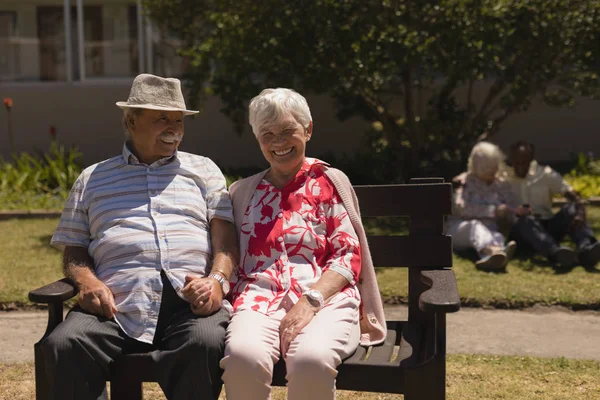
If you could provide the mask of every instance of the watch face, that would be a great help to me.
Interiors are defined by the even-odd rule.
[[[230,290],[230,285],[229,281],[225,280],[223,280],[222,285],[223,294],[224,296],[228,295],[228,294]]]

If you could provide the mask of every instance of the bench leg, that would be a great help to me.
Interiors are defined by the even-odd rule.
[[[130,380],[125,377],[117,377],[119,376],[113,378],[110,384],[110,388],[111,400],[143,400],[143,393],[142,382]]]
[[[420,400],[424,399],[431,400],[445,400],[446,388],[446,371],[445,358],[435,360],[425,368],[421,369],[405,371],[405,387],[404,400]]]
[[[36,400],[48,400],[49,396],[50,390],[46,373],[44,358],[41,349],[40,343],[39,342],[34,345],[35,374]]]

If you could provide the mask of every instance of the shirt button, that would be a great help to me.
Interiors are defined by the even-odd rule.
[[[155,216],[158,216],[160,214],[157,212],[153,212],[154,217]]]
[[[278,237],[277,241],[278,239],[278,242],[282,243],[280,242],[283,242],[284,239],[282,238],[284,237]]]
[[[283,217],[283,213],[281,212],[280,212],[277,214],[278,218],[282,218]]]

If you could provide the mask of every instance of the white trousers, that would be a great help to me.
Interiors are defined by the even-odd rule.
[[[470,248],[474,248],[481,258],[482,254],[482,250],[490,246],[496,246],[503,247],[505,244],[505,238],[497,229],[495,223],[485,223],[479,220],[470,220],[450,219],[446,225],[446,233],[452,236],[453,246],[456,250],[465,250]]]
[[[291,343],[286,357],[288,400],[326,400],[335,399],[335,382],[337,374],[337,368],[343,359],[353,354],[359,343],[360,336],[358,302],[354,299],[346,299],[322,309]],[[228,400],[265,400],[271,398],[271,385],[274,365],[281,357],[279,331],[280,321],[285,315],[285,310],[281,309],[277,314],[269,316],[250,310],[241,311],[234,314],[227,329],[225,355],[220,364],[224,370],[223,379]]]

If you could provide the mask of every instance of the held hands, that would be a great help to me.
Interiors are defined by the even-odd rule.
[[[85,280],[78,282],[79,291],[78,296],[78,303],[82,309],[92,314],[110,319],[112,319],[117,311],[114,299],[114,296],[108,287],[96,277],[88,277]]]
[[[194,314],[200,316],[207,316],[218,310],[221,306],[223,295],[219,282],[213,278],[203,278],[193,275],[186,275],[185,280],[185,285],[181,291],[184,297],[190,304],[191,309]]]
[[[291,343],[298,335],[313,319],[318,309],[310,304],[306,298],[303,295],[298,302],[294,305],[281,321],[279,330],[280,340],[280,347],[282,355],[285,359]]]

